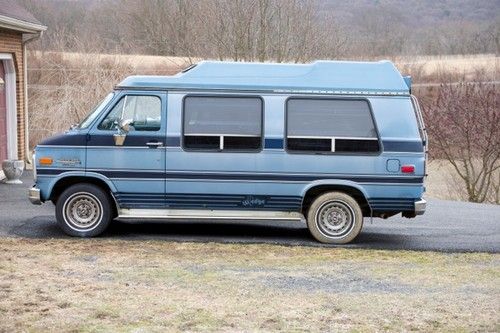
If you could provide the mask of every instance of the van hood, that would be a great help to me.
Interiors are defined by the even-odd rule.
[[[85,146],[87,141],[87,131],[83,131],[78,129],[72,129],[65,132],[54,135],[41,141],[38,145],[61,146]]]

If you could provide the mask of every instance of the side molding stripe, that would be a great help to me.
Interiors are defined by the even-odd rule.
[[[93,135],[88,143],[87,143],[84,135],[75,135],[73,136],[59,136],[44,141],[39,145],[44,146],[57,146],[61,145],[68,146],[76,146],[85,147],[86,143],[89,148],[94,146],[99,147],[115,147],[115,146],[110,135]],[[173,136],[152,135],[148,136],[129,136],[124,146],[137,147],[145,146],[145,142],[149,140],[157,140],[164,143],[168,147],[181,147],[181,138],[178,136]],[[423,145],[421,141],[409,141],[383,140],[382,144],[385,152],[423,152]],[[264,141],[264,149],[284,149],[284,139],[276,138],[266,138]]]
[[[181,172],[147,171],[117,170],[98,170],[88,169],[84,171],[100,173],[109,178],[143,178],[147,179],[150,178],[160,179],[164,178],[171,179],[186,179],[195,180],[199,179],[222,180],[251,180],[274,181],[299,181],[308,182],[318,180],[347,180],[362,183],[401,183],[418,184],[423,182],[423,177],[408,177],[388,176],[384,177],[368,176],[349,176],[331,175],[299,175],[277,174],[263,174],[255,173],[251,174],[205,173],[189,172],[191,173]],[[48,168],[36,170],[39,175],[57,175],[64,172],[75,171],[83,171],[82,169],[53,169]]]
[[[264,148],[267,149],[284,149],[284,141],[283,139],[279,139],[273,138],[275,139],[270,139],[266,138],[265,141]]]

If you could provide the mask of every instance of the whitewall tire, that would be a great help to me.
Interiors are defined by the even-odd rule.
[[[111,221],[112,217],[112,209],[110,199],[106,192],[99,187],[92,184],[82,183],[69,186],[59,197],[56,204],[56,217],[58,225],[62,228],[65,233],[71,236],[86,237],[91,237],[99,235],[107,228]]]
[[[345,244],[350,242],[357,237],[361,230],[363,225],[363,216],[361,208],[355,199],[346,193],[340,192],[329,192],[319,196],[314,200],[309,209],[307,215],[307,224],[310,231],[314,238],[320,242],[332,244]]]

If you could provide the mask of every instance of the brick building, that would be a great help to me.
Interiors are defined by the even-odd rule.
[[[28,137],[27,126],[27,98],[26,45],[40,36],[46,28],[15,0],[0,0],[0,163],[5,159],[27,159],[27,141]]]

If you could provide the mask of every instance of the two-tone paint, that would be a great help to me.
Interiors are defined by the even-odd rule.
[[[184,81],[143,77],[129,78],[117,86],[112,97],[88,128],[76,128],[41,142],[35,149],[36,184],[30,195],[35,203],[56,199],[58,189],[66,183],[89,180],[102,186],[113,196],[118,214],[125,216],[132,210],[147,212],[146,216],[162,216],[161,211],[170,212],[179,210],[200,211],[244,211],[258,217],[261,212],[277,212],[302,214],[307,194],[319,188],[333,188],[348,189],[360,194],[366,203],[364,215],[382,216],[402,212],[410,216],[423,213],[425,206],[423,201],[426,153],[426,140],[418,109],[404,80],[387,87],[372,80],[364,88],[361,83],[340,87],[331,87],[326,77],[308,87],[305,82],[295,88],[292,78],[288,85],[268,82],[264,85],[257,84],[258,80],[247,79],[244,84],[227,79],[227,85],[214,81],[212,85],[204,83],[205,67],[201,66],[199,75]],[[368,100],[377,131],[381,150],[376,153],[352,154],[323,154],[287,152],[285,136],[286,103],[288,99],[296,97],[313,98],[355,98]],[[200,94],[214,96],[259,96],[263,99],[264,111],[262,149],[254,152],[190,151],[183,148],[182,123],[183,101],[185,97]],[[161,99],[161,130],[153,132],[129,132],[122,147],[114,144],[113,132],[100,130],[97,126],[123,95],[154,95]],[[414,165],[414,172],[410,174],[401,173],[401,165]],[[50,156],[54,162],[50,165],[41,165],[39,157]]]

